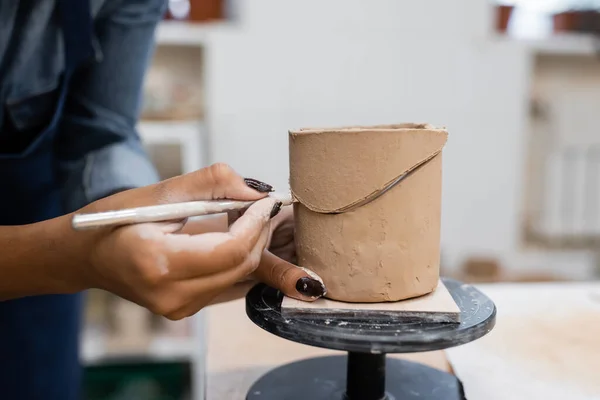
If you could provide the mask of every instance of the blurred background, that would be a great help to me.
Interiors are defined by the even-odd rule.
[[[593,280],[600,274],[599,242],[600,238],[600,55],[600,1],[572,0],[528,0],[495,2],[479,0],[302,0],[227,1],[223,0],[170,0],[168,13],[156,32],[157,51],[146,80],[140,134],[163,178],[188,172],[218,161],[229,163],[242,174],[266,181],[281,190],[288,187],[287,130],[300,127],[407,122],[425,122],[449,128],[450,137],[444,152],[442,230],[442,274],[473,282],[573,280]],[[103,293],[89,292],[83,349],[88,399],[202,399],[205,391],[203,314],[176,323],[153,317],[141,308]]]

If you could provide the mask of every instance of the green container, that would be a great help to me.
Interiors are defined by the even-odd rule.
[[[191,400],[191,365],[187,363],[165,362],[125,362],[121,361],[94,366],[85,367],[84,378],[84,400]]]

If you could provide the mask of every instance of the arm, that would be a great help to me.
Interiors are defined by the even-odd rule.
[[[144,74],[153,50],[153,38],[155,27],[162,17],[166,0],[107,0],[96,18],[95,29],[97,49],[96,61],[78,71],[73,79],[56,143],[56,151],[60,161],[58,166],[63,188],[66,212],[76,210],[93,201],[123,189],[147,185],[158,181],[158,176],[144,153],[135,128],[139,110],[140,96]],[[89,262],[89,255],[81,249],[92,250],[83,239],[89,236],[72,232],[68,218],[58,218],[33,225],[0,227],[0,300],[10,298],[49,293],[71,293],[92,285],[84,279],[81,266]]]
[[[0,249],[10,249],[0,252],[0,301],[25,296],[55,293],[73,293],[84,289],[84,284],[81,275],[74,266],[83,262],[82,258],[78,251],[79,246],[73,246],[72,236],[68,222],[65,218],[58,218],[44,222],[22,226],[0,226]]]
[[[72,81],[56,147],[60,159],[59,170],[62,183],[66,211],[76,210],[91,202],[122,190],[152,184],[158,181],[158,175],[147,157],[135,128],[138,120],[144,76],[153,53],[155,29],[163,14],[166,0],[108,0],[97,16],[95,22],[95,33],[98,45],[96,60],[77,72]]]
[[[192,315],[236,282],[242,280],[256,269],[269,239],[270,221],[278,207],[275,200],[247,186],[243,179],[227,166],[217,164],[196,172],[142,188],[126,191],[97,201],[84,208],[81,212],[96,212],[131,207],[205,199],[226,198],[257,201],[226,231],[195,234],[181,234],[182,222],[140,224],[113,229],[104,229],[76,232],[71,229],[71,215],[24,226],[0,226],[0,283],[0,300],[43,294],[71,293],[89,288],[104,289],[143,306],[158,314],[177,319]]]
[[[98,61],[79,71],[72,83],[56,146],[66,211],[76,210],[91,202],[122,190],[151,184],[159,180],[156,172],[146,156],[136,130],[143,79],[154,48],[154,33],[157,23],[161,20],[166,2],[162,0],[111,0],[96,20],[96,33],[100,51]],[[295,290],[296,281],[307,274],[278,259],[267,255],[260,260],[258,278],[276,287],[283,287],[287,294],[308,299]],[[103,288],[144,304],[152,304],[152,299],[158,296],[164,301],[169,298],[157,290],[147,293],[130,293],[135,287],[114,287],[104,284]],[[115,204],[109,197],[104,209],[115,209],[125,205],[130,207],[141,204],[135,203]],[[176,201],[170,197],[159,197],[155,194],[146,198],[157,204],[164,201]],[[111,266],[125,269],[120,260]],[[97,251],[95,244],[86,251]],[[127,279],[137,279],[138,274]]]

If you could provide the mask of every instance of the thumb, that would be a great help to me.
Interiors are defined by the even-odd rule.
[[[259,265],[253,274],[255,278],[268,285],[281,291],[286,295],[293,298],[305,301],[313,301],[325,295],[326,289],[322,279],[315,273],[307,269],[296,266],[274,255],[268,251],[264,251]]]

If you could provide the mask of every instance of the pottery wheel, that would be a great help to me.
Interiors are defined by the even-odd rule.
[[[453,400],[464,399],[462,386],[456,376],[416,363],[395,359],[386,359],[386,353],[409,353],[439,350],[464,344],[476,340],[491,331],[495,323],[496,309],[494,304],[489,298],[472,286],[454,280],[444,279],[444,283],[461,310],[461,323],[425,323],[417,319],[410,321],[395,321],[391,319],[367,320],[356,317],[340,319],[313,319],[308,316],[289,318],[282,317],[280,310],[283,294],[279,291],[262,284],[255,285],[246,296],[246,311],[248,316],[256,325],[277,336],[296,342],[318,347],[346,351],[348,355],[316,358],[293,363],[274,369],[255,382],[248,393],[247,400],[402,400],[409,399],[432,400]]]

